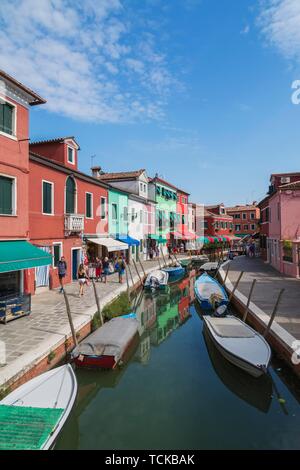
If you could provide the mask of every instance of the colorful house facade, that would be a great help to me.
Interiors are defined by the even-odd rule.
[[[294,277],[300,277],[300,180],[295,182],[282,185],[269,197],[269,226],[268,249],[268,255],[270,263],[273,267],[282,273]]]
[[[233,217],[233,222],[234,236],[242,238],[247,235],[251,236],[255,234],[259,231],[260,213],[260,209],[256,203],[252,203],[254,204],[239,205],[232,207],[227,207],[225,212],[229,215]]]
[[[1,299],[11,296],[15,296],[32,293],[34,270],[40,266],[49,265],[52,261],[51,257],[29,243],[29,136],[29,113],[30,107],[46,103],[43,98],[4,72],[0,70],[0,295]],[[22,301],[16,300],[15,304],[19,305],[22,311]],[[1,304],[0,317],[5,309]]]
[[[77,279],[78,266],[87,256],[90,260],[102,254],[101,239],[108,236],[108,186],[90,176],[78,171],[78,157],[79,147],[74,137],[66,137],[47,141],[43,141],[31,144],[30,149],[29,181],[30,185],[29,204],[29,215],[30,237],[31,242],[39,246],[53,257],[52,265],[48,268],[41,268],[36,270],[34,284],[35,292],[40,292],[47,288],[56,288],[59,284],[57,265],[60,258],[64,256],[67,264],[66,283]]]

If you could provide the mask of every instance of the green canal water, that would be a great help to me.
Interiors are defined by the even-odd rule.
[[[138,449],[153,450],[176,449],[300,449],[299,431],[300,427],[299,383],[287,369],[275,359],[270,370],[270,375],[259,379],[252,378],[224,360],[206,336],[198,307],[194,304],[193,291],[194,278],[190,277],[172,285],[169,292],[156,295],[142,293],[137,310],[141,336],[140,343],[131,352],[131,359],[123,368],[115,371],[76,371],[79,385],[79,391],[76,406],[57,444],[57,449]]]

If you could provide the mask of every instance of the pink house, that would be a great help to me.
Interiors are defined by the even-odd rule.
[[[294,277],[300,277],[300,194],[300,181],[291,183],[280,186],[275,194],[270,197],[269,204],[269,226],[268,249],[270,264],[276,269],[284,274]]]

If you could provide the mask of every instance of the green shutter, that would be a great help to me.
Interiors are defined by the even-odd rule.
[[[2,176],[0,176],[0,214],[4,214],[11,215],[13,214],[12,199],[13,199],[12,195],[13,187],[13,179]]]
[[[92,198],[91,194],[87,193],[86,196],[86,216],[87,218],[91,218],[92,216]]]
[[[43,213],[48,214],[52,214],[52,187],[51,183],[43,182]]]
[[[0,103],[0,131],[4,132],[11,135],[13,134],[13,115],[14,107],[6,103]]]
[[[73,179],[74,178],[68,177],[66,184],[66,213],[67,213],[71,214],[75,212],[75,183]]]

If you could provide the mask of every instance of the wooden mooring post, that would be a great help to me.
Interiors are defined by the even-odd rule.
[[[230,303],[236,290],[242,277],[244,273],[243,271],[242,271],[239,276],[233,289],[231,293],[229,299],[229,301]]]
[[[263,335],[265,337],[266,337],[270,330],[276,314],[278,309],[279,304],[284,291],[286,290],[283,287],[280,291],[276,302],[268,324]]]
[[[138,260],[143,272],[144,278],[146,278],[146,273],[143,265],[140,259],[140,256],[138,256]]]
[[[131,268],[129,264],[127,265],[129,270],[129,271],[132,283],[132,286],[134,286],[134,284]]]
[[[97,310],[101,321],[101,325],[105,324],[104,323],[102,314],[100,306],[100,303],[95,283],[94,278],[92,278],[92,281],[94,293],[97,307]]]
[[[134,259],[132,259],[132,260],[134,264],[135,269],[138,275],[139,279],[142,285],[143,282],[137,267],[136,263]]]
[[[158,255],[158,261],[159,267],[161,270],[162,265],[161,267],[160,258]]]
[[[251,286],[249,294],[247,303],[243,317],[242,321],[246,322],[246,320],[248,312],[251,299],[256,282],[256,279],[254,279]]]
[[[160,246],[161,252],[164,262],[164,265],[167,266],[167,265],[164,254],[162,248],[161,244]]]
[[[228,276],[230,267],[230,263],[228,261],[228,264],[225,276],[223,283],[224,287],[226,285],[226,281]]]
[[[127,265],[126,263],[125,270],[126,277],[127,289],[127,294],[129,300],[130,298],[130,292],[129,281],[128,272]]]
[[[66,292],[64,288],[63,291],[63,292],[66,308],[66,309],[68,317],[71,330],[74,344],[76,347],[78,344],[78,343],[74,326],[69,303],[68,297]]]

